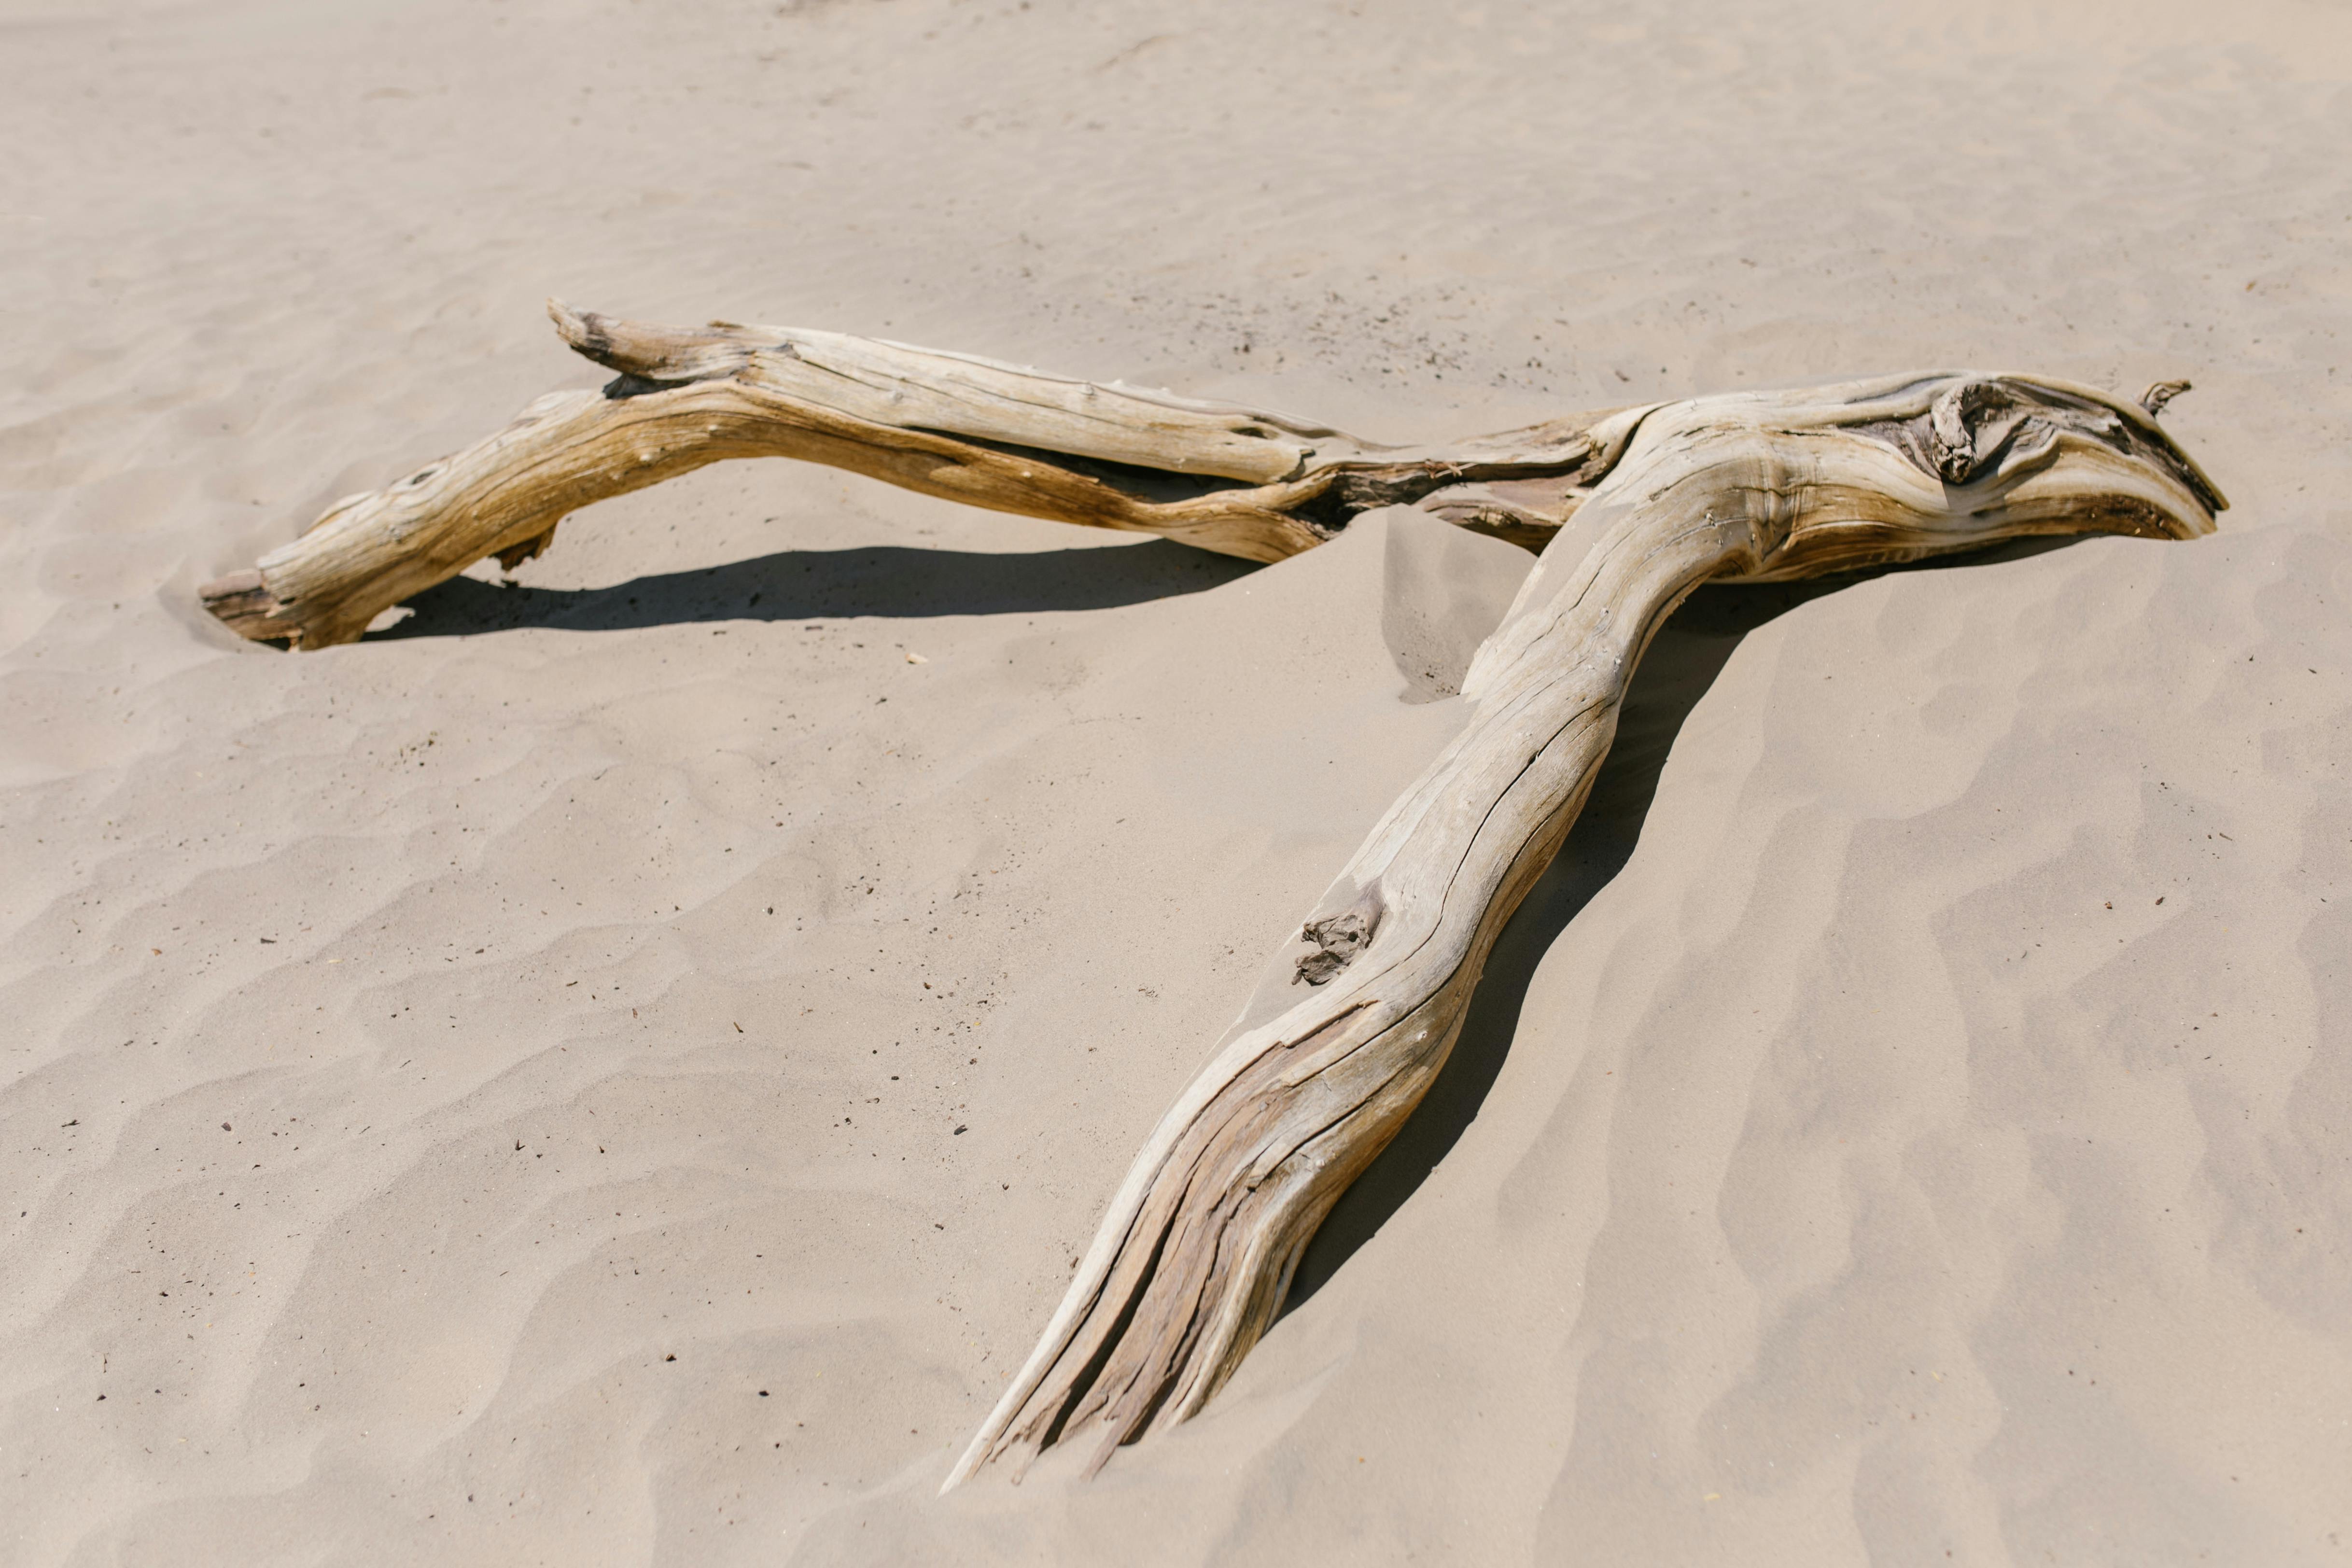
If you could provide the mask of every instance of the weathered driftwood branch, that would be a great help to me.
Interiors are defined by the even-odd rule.
[[[252,569],[204,585],[199,594],[215,615],[245,637],[313,647],[356,640],[378,613],[493,554],[510,569],[547,548],[558,521],[574,510],[729,458],[786,457],[829,464],[948,500],[1089,526],[1156,533],[1257,562],[1278,560],[1325,541],[1357,510],[1460,491],[1436,510],[1534,545],[1559,526],[1566,495],[1611,459],[1604,420],[1568,421],[1436,450],[1379,447],[1328,427],[1253,409],[1040,374],[993,362],[830,332],[719,323],[700,331],[644,327],[550,303],[559,331],[577,352],[621,374],[602,391],[551,394],[495,436],[377,491],[347,498]]]
[[[2099,531],[2179,539],[2208,532],[2223,499],[2144,413],[2084,388],[2021,376],[1901,377],[1805,392],[1706,397],[1653,408],[1477,656],[1463,689],[1475,707],[1469,727],[1381,821],[1301,928],[1307,952],[1285,954],[1301,996],[1276,1018],[1238,1029],[1159,1125],[1116,1197],[1044,1338],[948,1480],[951,1487],[988,1462],[1075,1440],[1092,1442],[1097,1467],[1118,1445],[1189,1417],[1214,1393],[1276,1316],[1302,1249],[1338,1197],[1399,1129],[1444,1062],[1493,940],[1564,839],[1607,753],[1628,681],[1652,634],[1688,592],[1707,579],[1783,580],[1951,551],[2028,534]]]
[[[2012,375],[1935,373],[1789,393],[1730,395],[1626,409],[1440,448],[1380,448],[1306,422],[834,334],[736,326],[672,333],[555,309],[572,346],[622,374],[605,391],[545,398],[501,434],[383,490],[346,501],[251,572],[203,591],[214,611],[245,635],[313,647],[355,638],[376,612],[493,552],[512,563],[540,550],[566,511],[729,456],[787,455],[830,463],[940,496],[1083,524],[1153,531],[1253,559],[1274,560],[1317,543],[1366,507],[1402,502],[1544,549],[1512,612],[1479,652],[1463,689],[1474,713],[1459,738],[1384,817],[1276,962],[1270,1005],[1253,1007],[1151,1136],[1117,1194],[1045,1336],[946,1484],[1061,1442],[1092,1441],[1097,1466],[1121,1443],[1188,1417],[1213,1394],[1275,1317],[1306,1244],[1338,1197],[1401,1127],[1444,1062],[1493,940],[1566,836],[1608,751],[1628,681],[1657,626],[1702,581],[1797,578],[1963,550],[2023,535],[2102,531],[2180,539],[2210,531],[2223,498],[2153,421],[2183,384],[2158,384],[2137,407],[2070,383]]]

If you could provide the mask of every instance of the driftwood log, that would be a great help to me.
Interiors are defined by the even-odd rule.
[[[1948,372],[1651,404],[1431,448],[1384,448],[1310,422],[827,332],[719,325],[696,332],[635,326],[553,306],[572,346],[620,374],[604,390],[542,398],[505,431],[382,490],[345,500],[251,570],[201,590],[213,613],[245,636],[310,647],[354,640],[380,611],[493,553],[510,566],[543,549],[568,511],[723,458],[778,455],[824,462],[951,500],[1083,524],[1153,532],[1261,562],[1312,548],[1369,507],[1407,503],[1541,551],[1537,566],[1465,679],[1469,724],[1379,824],[1276,961],[1278,984],[1227,1037],[1136,1158],[1043,1338],[945,1484],[1061,1443],[1091,1442],[1097,1467],[1119,1445],[1192,1416],[1214,1394],[1276,1317],[1305,1246],[1339,1195],[1399,1130],[1444,1065],[1494,939],[1564,840],[1608,752],[1629,680],[1657,626],[1702,582],[1788,580],[1923,558],[2030,535],[2103,532],[2181,540],[2210,532],[2225,500],[2153,417],[2185,384],[2159,383],[2137,405],[2047,377]]]

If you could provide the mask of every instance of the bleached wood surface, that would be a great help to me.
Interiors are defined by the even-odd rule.
[[[2185,540],[2210,531],[2224,500],[2153,418],[2180,384],[2158,384],[2136,406],[2075,384],[2020,375],[1931,372],[1792,392],[1733,394],[1604,412],[1442,447],[1381,448],[1307,421],[835,333],[723,325],[679,332],[554,307],[551,312],[574,349],[621,374],[604,391],[552,395],[495,436],[381,490],[345,500],[255,568],[201,590],[213,613],[247,637],[311,647],[355,640],[376,613],[493,553],[511,566],[543,549],[569,511],[729,457],[786,456],[821,461],[950,500],[1087,525],[1149,531],[1253,560],[1273,561],[1319,543],[1368,507],[1402,503],[1544,550],[1542,559],[1468,673],[1472,722],[1380,823],[1277,960],[1299,995],[1286,1012],[1230,1037],[1165,1117],[1130,1168],[1043,1338],[946,1483],[1062,1442],[1091,1442],[1097,1466],[1119,1445],[1192,1415],[1217,1391],[1275,1318],[1304,1247],[1339,1195],[1398,1131],[1444,1065],[1495,937],[1564,840],[1608,752],[1629,681],[1657,626],[1702,582],[1799,578],[1921,558],[2034,534],[2106,532]]]
[[[380,489],[340,500],[298,538],[199,591],[209,610],[245,637],[311,648],[357,640],[375,615],[494,554],[510,568],[546,549],[561,519],[582,507],[730,458],[786,457],[831,465],[948,500],[1088,526],[1157,533],[1218,552],[1270,563],[1322,542],[1359,510],[1452,494],[1435,510],[1537,544],[1559,524],[1567,493],[1607,464],[1613,422],[1597,416],[1435,449],[1379,447],[1319,425],[1247,408],[1042,374],[994,362],[831,332],[724,324],[680,331],[626,322],[550,302],[557,328],[575,351],[621,374],[603,390],[543,396],[500,432]],[[1482,481],[1530,490],[1519,499],[1460,489]]]
[[[2115,532],[2185,540],[2210,531],[2223,499],[2143,411],[2080,386],[2032,377],[1954,374],[1893,377],[1809,391],[1706,397],[1653,408],[1475,658],[1462,693],[1475,705],[1472,723],[1383,818],[1302,925],[1295,1006],[1227,1043],[1162,1120],[1131,1168],[1038,1346],[947,1481],[950,1488],[992,1460],[1024,1461],[1050,1443],[1090,1442],[1097,1467],[1118,1445],[1191,1416],[1216,1392],[1274,1319],[1305,1246],[1339,1195],[1401,1127],[1444,1063],[1495,937],[1564,840],[1607,754],[1628,684],[1653,633],[1703,581],[1794,579],[2053,532]]]

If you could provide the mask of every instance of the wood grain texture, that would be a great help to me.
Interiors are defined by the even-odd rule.
[[[535,402],[506,428],[386,488],[340,500],[298,538],[198,591],[208,610],[244,637],[309,649],[356,640],[379,613],[492,555],[509,568],[548,548],[558,522],[578,509],[730,458],[784,457],[827,464],[947,500],[1087,526],[1156,533],[1203,549],[1266,563],[1319,544],[1360,510],[1419,499],[1465,481],[1533,481],[1544,495],[1519,507],[1506,498],[1454,508],[1455,520],[1538,546],[1572,503],[1561,498],[1611,458],[1609,417],[1570,420],[1442,448],[1383,448],[1320,425],[1260,410],[1058,377],[981,359],[830,332],[724,323],[684,331],[627,322],[550,302],[558,331],[578,353],[620,374],[600,392],[556,393]]]
[[[1890,378],[1820,390],[1700,398],[1647,410],[1612,470],[1582,500],[1473,664],[1463,692],[1475,705],[1470,725],[1383,818],[1300,928],[1301,944],[1276,958],[1294,973],[1300,999],[1278,1017],[1231,1037],[1161,1121],[1131,1168],[1039,1344],[945,1484],[950,1488],[995,1460],[1021,1467],[1047,1445],[1086,1442],[1097,1468],[1118,1445],[1187,1418],[1213,1394],[1275,1318],[1305,1245],[1339,1195],[1401,1127],[1444,1063],[1495,937],[1564,840],[1608,752],[1628,683],[1652,635],[1685,595],[1707,579],[1780,580],[1906,561],[2035,533],[2105,531],[2182,540],[2210,531],[2223,498],[2143,411],[2077,385],[2027,377],[1947,374]]]
[[[1471,722],[1378,825],[1273,965],[1297,998],[1274,1018],[1235,1026],[1134,1161],[1039,1343],[945,1484],[1069,1441],[1093,1445],[1092,1461],[1200,1410],[1275,1319],[1307,1243],[1342,1192],[1398,1131],[1444,1064],[1493,942],[1567,836],[1609,750],[1629,681],[1657,626],[1702,582],[1799,578],[1914,560],[2034,534],[2106,532],[2183,540],[2211,531],[2224,498],[2154,421],[2184,384],[2158,384],[2137,405],[2070,383],[2021,375],[1938,372],[1781,393],[1741,393],[1612,410],[1444,447],[1381,448],[1308,421],[839,334],[729,324],[676,331],[554,307],[551,312],[573,348],[620,374],[606,389],[544,397],[504,430],[386,489],[340,502],[299,538],[201,592],[212,612],[245,636],[311,647],[354,640],[381,610],[492,553],[510,566],[545,549],[570,511],[728,457],[783,456],[825,463],[946,499],[1092,526],[1154,532],[1257,561],[1311,549],[1366,508],[1403,503],[1542,551],[1511,612],[1480,649],[1464,683]]]

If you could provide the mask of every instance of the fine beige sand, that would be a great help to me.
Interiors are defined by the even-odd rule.
[[[1976,5],[1053,0],[5,1],[0,4],[0,1562],[49,1563],[2347,1564],[2352,1552],[2352,16],[2340,0]],[[1455,1060],[1423,1111],[1318,1239],[1291,1310],[1202,1418],[1079,1480],[1069,1459],[934,1494],[1046,1317],[1128,1160],[1360,835],[1463,721],[1450,682],[1529,558],[1388,513],[1274,568],[961,509],[787,463],[724,466],[576,516],[512,591],[479,567],[362,644],[298,657],[236,642],[193,601],[321,509],[494,428],[541,391],[596,384],[540,314],[547,295],[652,321],[766,320],[853,331],[1288,409],[1392,441],[1463,435],[1595,405],[1934,365],[2036,370],[2122,390],[2193,378],[2166,420],[2235,503],[2210,542],[2099,542],[1831,585],[1702,591],[1661,636],[1588,817],[1500,947]]]

